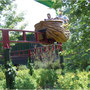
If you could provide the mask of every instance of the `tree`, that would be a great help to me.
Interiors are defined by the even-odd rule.
[[[68,67],[72,66],[74,69],[77,68],[86,69],[86,68],[90,63],[90,54],[89,56],[90,48],[90,43],[89,45],[90,41],[90,19],[89,21],[90,13],[89,15],[90,11],[90,2],[87,0],[56,0],[54,8],[57,9],[57,8],[61,8],[63,7],[66,13],[64,14],[67,14],[69,16],[70,20],[70,26],[71,36],[70,40],[69,40],[65,43],[63,44],[64,50],[66,54],[66,60],[69,66]],[[60,6],[57,5],[59,4]]]
[[[19,27],[19,23],[23,21],[24,19],[24,13],[21,13],[17,15],[16,10],[17,6],[14,4],[14,0],[1,0],[0,3],[1,4],[0,7],[0,28],[5,29],[3,28],[8,29],[24,29],[25,28],[27,24],[26,23],[20,26]],[[16,40],[19,35],[20,32],[10,32],[10,40]],[[0,40],[2,39],[2,35],[1,34],[2,34],[0,30]],[[1,47],[0,47],[0,51],[3,51],[1,49],[3,48]],[[0,46],[2,46],[2,44],[0,44]]]
[[[0,28],[12,29],[17,28],[18,23],[19,23],[24,20],[23,14],[16,15],[16,10],[15,12],[16,6],[17,5],[14,5],[13,1],[15,0],[1,0],[0,3],[0,8],[1,12],[0,13],[1,13],[0,18],[1,25]],[[13,67],[12,66],[11,62],[10,64],[9,55],[9,49],[3,49],[3,51],[1,45],[2,46],[1,44],[0,48],[0,52],[4,51],[3,52],[4,54],[3,53],[4,57],[4,63],[5,69],[6,83],[6,88],[11,89],[15,89],[15,79],[16,73]],[[13,40],[18,39],[15,37],[18,37],[18,33],[16,32],[10,32],[10,39]],[[25,25],[23,25],[23,28],[21,27],[23,29]],[[1,31],[0,33],[1,35]],[[1,36],[0,38],[2,38]]]

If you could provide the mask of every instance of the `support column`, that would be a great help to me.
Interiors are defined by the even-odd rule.
[[[60,54],[60,61],[61,69],[63,70],[64,69],[64,65],[63,64],[64,60],[63,55]]]
[[[62,71],[64,68],[64,64],[63,66],[64,59],[62,53],[62,43],[60,43],[60,48],[59,52],[60,60],[60,64]]]
[[[4,63],[6,71],[5,70],[6,83],[6,88],[11,89],[15,89],[15,80],[16,72],[12,67],[11,63],[10,63],[9,50],[10,49],[4,49]]]
[[[30,75],[34,74],[33,73],[33,65],[31,55],[31,50],[29,50],[29,54],[28,61],[28,67],[30,71],[29,72]]]
[[[4,49],[4,64],[6,69],[8,63],[10,63],[9,50],[10,49]]]
[[[3,41],[3,48],[4,52],[3,50],[4,55],[3,53],[4,59],[4,65],[6,70],[5,70],[6,84],[6,88],[9,89],[15,89],[15,79],[16,73],[14,69],[13,69],[11,64],[10,61],[9,52],[10,48],[9,41],[9,34],[8,30],[4,30],[2,31]]]

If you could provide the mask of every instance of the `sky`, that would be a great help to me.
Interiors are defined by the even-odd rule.
[[[25,17],[24,15],[25,19],[23,22],[28,23],[28,25],[25,29],[33,31],[34,29],[34,25],[39,22],[45,19],[46,17],[47,19],[47,13],[50,13],[52,17],[52,18],[57,16],[56,15],[56,14],[54,9],[50,9],[50,8],[44,5],[39,3],[34,0],[15,0],[16,5],[17,3],[17,8],[16,12],[18,13],[23,12],[25,13]]]

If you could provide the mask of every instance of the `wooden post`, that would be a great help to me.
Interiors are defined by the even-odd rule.
[[[39,36],[40,32],[36,32],[35,35],[36,41],[39,42]]]
[[[15,80],[16,72],[14,71],[10,62],[9,51],[9,49],[4,49],[4,63],[6,71],[5,70],[6,83],[6,88],[9,89],[15,89]]]
[[[3,53],[4,57],[4,64],[6,71],[5,70],[6,83],[6,88],[11,89],[15,89],[15,72],[12,68],[10,61],[9,52],[10,48],[9,41],[9,34],[7,30],[3,30],[2,33],[3,39],[3,43],[4,55]]]
[[[56,48],[57,42],[54,42],[54,46],[55,56],[55,60],[54,61],[58,60],[57,59],[57,49]]]
[[[23,40],[26,41],[26,34],[24,30],[23,35]]]
[[[64,64],[63,66],[64,59],[62,53],[62,44],[60,42],[60,47],[59,51],[60,61],[61,68],[63,71],[64,68]]]
[[[63,64],[64,60],[63,55],[60,54],[60,61],[61,69],[63,70],[64,69],[64,65]]]
[[[29,72],[31,76],[33,73],[33,68],[31,55],[31,50],[30,50],[28,51],[29,55],[28,60],[29,58],[28,62],[28,66],[30,71]]]
[[[62,69],[61,74],[64,75],[64,70],[63,72],[64,68],[64,64],[63,66],[64,59],[62,53],[62,44],[60,42],[59,54],[60,59],[60,63],[61,69]]]
[[[7,63],[10,63],[9,50],[10,49],[4,49],[4,64],[6,69],[7,67]]]

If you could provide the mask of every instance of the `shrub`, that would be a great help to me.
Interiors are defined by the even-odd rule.
[[[90,65],[88,65],[86,69],[86,71],[90,71]]]
[[[5,69],[4,65],[0,65],[0,72],[3,71],[4,73]]]
[[[38,86],[40,86],[42,88],[53,88],[55,83],[57,80],[57,75],[55,71],[53,70],[43,70],[42,72],[41,70],[40,77],[38,77],[37,82]]]
[[[56,61],[52,63],[51,67],[53,68],[51,69],[55,69],[55,70],[60,68],[60,60],[58,58]]]
[[[25,70],[21,70],[17,71],[17,77],[19,77],[23,79],[24,78],[28,76],[29,74],[29,69]]]
[[[41,77],[40,76],[40,73],[44,70],[46,69],[36,69],[38,70],[34,70],[34,72],[32,76],[33,78],[37,80],[37,78]]]
[[[35,89],[36,87],[36,83],[34,79],[35,78],[32,78],[29,74],[29,70],[21,70],[17,72],[16,82],[15,87],[18,89]]]
[[[26,65],[20,65],[19,68],[19,70],[27,70],[27,69]]]
[[[0,80],[1,80],[5,79],[5,75],[1,70],[0,75]]]
[[[0,90],[4,90],[6,87],[6,83],[5,79],[1,80],[0,81]]]
[[[54,62],[50,60],[51,61],[44,61],[46,62],[42,61],[44,62],[39,61],[35,61],[34,66],[35,69],[43,68],[44,69],[59,69],[60,68],[60,64],[58,59]]]
[[[47,62],[35,61],[34,66],[35,69],[43,68],[46,69],[47,67]]]
[[[89,81],[88,76],[90,73],[84,72],[86,71],[80,72],[79,71],[75,73],[71,73],[69,72],[64,75],[65,76],[59,75],[58,76],[58,83],[56,87],[56,88],[67,89],[88,89],[88,87]]]
[[[30,76],[29,76],[25,78],[23,78],[23,79],[19,77],[17,78],[16,79],[16,85],[15,85],[17,89],[35,89],[36,88],[35,85],[34,81],[30,78]]]

